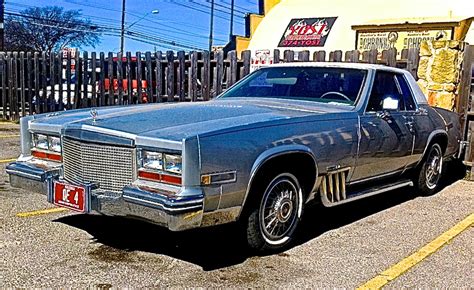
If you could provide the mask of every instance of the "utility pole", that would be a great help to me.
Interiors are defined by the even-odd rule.
[[[125,25],[125,14],[126,0],[122,0],[122,8],[121,25],[121,37],[120,48],[120,52],[123,56],[124,48],[124,43]]]
[[[231,0],[231,9],[230,24],[229,41],[229,42],[232,41],[233,31],[234,14],[234,5],[235,0]]]
[[[4,41],[5,43],[4,34],[4,20],[5,4],[5,0],[1,0],[0,10],[0,51],[4,51]]]
[[[211,0],[211,9],[210,24],[209,41],[209,51],[210,53],[212,49],[213,39],[213,35],[214,17],[214,1],[216,0]]]

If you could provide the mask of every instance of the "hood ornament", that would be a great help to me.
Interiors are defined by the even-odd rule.
[[[93,107],[90,111],[90,114],[92,118],[92,123],[95,124],[98,116],[98,113],[96,109],[94,108]]]

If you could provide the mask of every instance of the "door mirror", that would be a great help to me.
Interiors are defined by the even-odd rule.
[[[394,98],[390,96],[387,97],[383,99],[382,108],[384,110],[398,110],[399,106],[399,100]]]

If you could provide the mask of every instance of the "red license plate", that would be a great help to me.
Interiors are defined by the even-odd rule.
[[[64,183],[58,182],[54,182],[53,186],[54,188],[54,193],[53,204],[70,209],[75,211],[84,212],[86,211],[85,200],[86,202],[85,188],[80,186],[76,186]]]

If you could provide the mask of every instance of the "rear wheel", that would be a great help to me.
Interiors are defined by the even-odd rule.
[[[254,208],[251,211],[246,223],[247,239],[248,245],[253,249],[259,251],[281,249],[291,241],[296,228],[301,218],[303,207],[303,199],[302,190],[296,177],[289,173],[282,173],[273,178],[270,182],[260,187],[265,189],[259,203],[254,204]]]
[[[430,147],[428,152],[422,164],[414,181],[417,188],[421,195],[427,196],[433,194],[437,190],[439,183],[442,171],[443,161],[443,153],[441,147],[438,143],[433,143]]]

